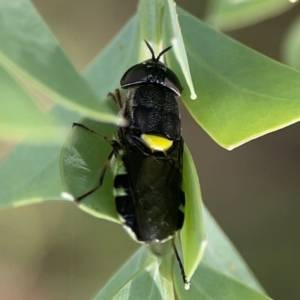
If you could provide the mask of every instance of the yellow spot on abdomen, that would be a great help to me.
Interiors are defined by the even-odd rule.
[[[173,141],[163,137],[149,134],[142,134],[141,137],[142,139],[149,148],[154,151],[160,151],[164,152],[166,151],[172,146],[173,142]]]

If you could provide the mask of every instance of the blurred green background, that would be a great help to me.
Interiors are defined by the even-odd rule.
[[[230,152],[223,149],[214,142],[199,128],[182,107],[183,135],[194,157],[199,174],[204,202],[236,246],[268,293],[275,299],[288,300],[300,299],[300,244],[299,240],[300,222],[300,123],[253,141]],[[70,203],[60,203],[56,202],[5,210],[0,212],[0,299],[41,299],[45,300],[76,299],[88,299],[103,286],[110,277],[133,252],[138,247],[120,226],[106,221],[99,220],[83,212]],[[77,69],[82,70],[112,38],[136,10],[137,1],[97,0],[34,0],[34,4],[53,31]],[[276,60],[281,61],[280,50],[287,30],[291,23],[300,12],[300,4],[294,8],[279,16],[243,29],[227,32],[231,36],[252,48]],[[206,1],[181,0],[176,3],[201,18],[203,17]],[[3,145],[2,152],[7,145]]]

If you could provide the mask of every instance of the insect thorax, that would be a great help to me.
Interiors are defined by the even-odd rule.
[[[179,114],[179,110],[175,94],[168,89],[154,84],[144,84],[146,85],[141,85],[130,88],[128,88],[125,97],[124,104],[123,117],[129,122],[128,127],[136,132],[137,136],[144,133],[157,135],[160,136],[165,137],[171,140],[179,140],[181,132],[181,123]]]

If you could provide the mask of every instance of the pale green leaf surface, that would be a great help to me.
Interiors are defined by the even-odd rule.
[[[186,47],[193,80],[198,97],[195,101],[190,100],[187,89],[183,90],[182,98],[189,111],[194,118],[215,141],[225,148],[232,149],[250,140],[297,122],[300,118],[300,73],[288,67],[274,61],[254,51],[205,25],[200,21],[179,8],[179,18]],[[184,84],[184,79],[175,59],[169,59],[168,62],[170,66],[178,75]]]
[[[221,30],[231,30],[236,29],[254,24],[277,15],[295,6],[292,1],[284,0],[214,0],[209,0],[208,3],[206,16],[205,21],[211,25]]]
[[[170,276],[171,258],[169,254],[162,262],[151,254],[149,250],[144,245],[134,254],[130,260],[126,262],[124,266],[115,274],[103,288],[93,299],[94,300],[107,299],[105,300],[118,299],[130,299],[132,300],[149,299],[174,300],[173,285]]]
[[[34,103],[30,97],[14,78],[0,65],[0,101],[1,105],[0,114],[0,138],[12,141],[18,140],[30,132],[30,136],[34,139],[37,140],[55,138],[51,125],[51,121]]]
[[[102,121],[111,122],[117,122],[118,119],[109,108],[102,103],[85,81],[78,73],[72,65],[62,50],[59,44],[34,8],[29,0],[25,0],[21,1],[17,0],[0,0],[0,65],[2,65],[27,83],[33,86],[56,101],[80,113]]]
[[[111,42],[90,65],[85,73],[86,80],[96,93],[101,99],[105,98],[109,92],[114,92],[116,88],[119,88],[120,84],[120,79],[126,70],[138,62],[138,58],[140,47],[140,41],[138,41],[138,25],[137,18],[136,16],[131,19]],[[105,103],[109,106],[109,101]],[[115,106],[113,106],[112,110],[114,110]],[[111,104],[114,101],[110,101]]]
[[[260,299],[270,299],[264,295],[264,291],[240,255],[208,211],[204,209],[204,224],[207,236],[208,242],[203,259],[197,269],[191,280],[191,287],[189,291],[184,290],[180,273],[177,262],[175,260],[173,274],[176,291],[180,299],[198,299],[198,298],[210,300],[227,300],[241,299],[245,300]]]
[[[291,25],[288,30],[282,47],[282,53],[283,61],[287,64],[296,69],[300,70],[300,17],[298,17]]]
[[[198,176],[191,154],[187,147],[185,145],[183,159],[183,189],[185,193],[185,219],[183,227],[180,233],[182,247],[183,259],[187,280],[190,281],[195,270],[202,259],[206,243],[205,229],[203,223],[203,206]]]
[[[61,137],[61,142],[54,145],[49,144],[43,145],[31,145],[25,142],[16,146],[0,166],[0,180],[1,184],[0,195],[0,207],[19,206],[49,200],[55,200],[62,199],[60,195],[64,189],[61,182],[59,166],[59,158],[61,150],[61,145],[65,137]],[[78,119],[78,115],[57,106],[50,111],[50,116],[54,116],[59,124],[71,127],[72,121]]]
[[[271,298],[260,293],[241,283],[236,280],[221,273],[211,268],[204,264],[200,264],[194,275],[190,290],[188,291],[183,289],[178,267],[175,267],[175,275],[174,284],[176,288],[176,292],[179,300],[192,300],[196,299],[207,300],[270,300]]]
[[[206,208],[204,211],[204,224],[208,242],[207,245],[202,262],[209,267],[218,271],[227,276],[233,277],[235,280],[239,281],[244,284],[245,284],[261,293],[265,293],[263,289],[258,282],[245,262],[236,249],[211,215]]]
[[[163,0],[156,0],[152,1],[146,0],[140,0],[139,3],[138,13],[139,31],[139,35],[138,37],[141,44],[143,44],[146,39],[150,44],[155,53],[159,54],[158,53],[163,50],[162,47],[161,38],[162,30],[161,32],[162,24],[164,21],[164,7],[167,1]],[[144,45],[142,45],[139,57],[139,62],[144,60],[149,59],[149,53],[148,49],[143,48]]]
[[[61,156],[61,175],[66,191],[70,193],[77,198],[89,191],[96,186],[99,180],[101,172],[104,166],[105,161],[112,149],[111,145],[101,137],[86,130],[81,127],[75,126],[69,135],[62,149]],[[80,208],[97,217],[107,219],[116,222],[120,222],[116,211],[113,193],[113,180],[110,166],[108,166],[102,187],[81,201]],[[116,127],[111,125],[105,125],[98,122],[86,119],[83,119],[78,122],[102,135],[112,139],[116,133]]]
[[[174,51],[176,59],[183,73],[188,87],[190,91],[190,98],[194,100],[197,98],[191,76],[187,55],[185,47],[183,40],[182,33],[180,29],[180,25],[178,21],[178,17],[176,9],[176,4],[173,0],[168,0],[166,5],[165,14],[164,18],[166,19],[164,23],[165,24],[164,28],[165,34],[163,39],[165,43],[170,41]]]
[[[0,167],[0,174],[1,188],[0,195],[1,207],[15,206],[28,204],[53,199],[61,199],[61,192],[65,191],[60,179],[60,160],[61,146],[56,143],[53,145],[31,145],[27,142],[23,141],[10,153]],[[128,67],[133,63],[132,58],[130,53],[135,51],[133,47],[133,41],[129,38],[130,32],[136,28],[136,19],[132,19],[124,29],[124,38],[121,32],[112,43],[94,63],[88,70],[85,75],[87,79],[100,97],[104,98],[109,90],[113,91],[118,86],[120,78],[123,72],[118,66],[120,64],[125,64],[124,68]],[[55,117],[57,127],[63,126],[71,128],[72,123],[77,121],[81,116],[66,110],[61,107],[56,106],[48,115]],[[104,146],[107,152],[102,152],[97,149],[93,155],[97,156],[100,152],[101,158],[93,168],[93,171],[97,165],[94,182],[98,179],[104,160],[108,156],[110,147],[106,142]],[[112,201],[103,202],[108,203],[105,215],[111,215],[113,220],[118,221],[114,206],[111,190],[110,192]],[[102,101],[112,111],[115,111],[116,104],[109,98]],[[102,189],[106,192],[110,189],[111,177],[110,173],[104,181],[109,184]],[[78,192],[84,192],[85,186],[75,180],[80,185],[75,188],[79,188]],[[129,55],[126,61],[122,49],[127,49],[123,51]],[[86,210],[89,208],[89,204],[80,207]],[[66,136],[62,136],[60,145],[62,145]],[[78,163],[75,156],[72,163]],[[102,125],[99,133],[104,133],[101,128],[106,126]],[[100,199],[96,192],[95,199]],[[69,180],[68,175],[64,181]],[[112,129],[104,129],[110,132]],[[88,137],[94,139],[92,135]],[[84,176],[82,180],[87,179]],[[75,189],[74,194],[77,196]],[[109,126],[106,128],[113,128]],[[137,49],[136,56],[138,55]]]

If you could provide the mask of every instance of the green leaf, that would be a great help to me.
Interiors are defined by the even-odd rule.
[[[180,25],[178,21],[178,16],[175,8],[176,6],[175,2],[171,0],[167,0],[167,7],[165,10],[165,14],[164,18],[167,20],[164,22],[165,26],[165,38],[164,36],[165,43],[170,40],[171,44],[173,47],[176,59],[184,75],[187,84],[190,91],[190,98],[194,100],[198,97],[195,93],[194,87],[190,72],[187,55],[184,44],[181,30],[180,29]]]
[[[158,53],[163,50],[161,40],[161,32],[162,24],[164,21],[163,17],[164,15],[164,9],[166,1],[164,0],[155,0],[151,1],[147,0],[140,0],[139,3],[138,15],[139,25],[139,36],[140,44],[144,44],[144,40],[147,40],[150,44],[155,53]],[[143,50],[145,45],[141,45],[141,49],[139,57],[139,61],[143,61],[149,58],[149,53],[148,49]]]
[[[74,198],[77,198],[94,188],[97,184],[106,159],[112,150],[111,145],[101,137],[86,130],[80,127],[75,126],[69,135],[62,149],[61,156],[61,175],[66,191],[72,194]],[[107,219],[116,222],[120,222],[116,211],[113,193],[113,179],[110,167],[108,167],[102,187],[84,199],[78,207],[97,217]],[[81,119],[79,122],[94,131],[111,139],[116,132],[116,127],[111,125],[105,125],[98,122],[87,119]]]
[[[183,227],[180,233],[182,248],[184,267],[186,274],[187,280],[190,281],[195,270],[202,259],[206,243],[205,229],[203,225],[203,207],[199,182],[196,169],[190,152],[185,145],[183,159],[183,189],[185,193],[185,219]]]
[[[179,8],[179,18],[186,47],[193,80],[198,97],[195,101],[190,100],[188,90],[183,90],[182,100],[193,117],[216,142],[227,149],[232,149],[253,139],[299,121],[300,117],[300,73],[270,59],[244,46],[222,34],[206,26],[200,21]],[[184,79],[175,59],[168,59],[169,64],[184,84]]]
[[[241,299],[245,300],[264,299],[271,299],[263,295],[265,293],[237,251],[209,213],[205,209],[204,218],[204,224],[206,231],[208,243],[202,260],[191,280],[191,287],[189,291],[185,291],[177,262],[174,262],[174,266],[173,273],[175,289],[179,299],[202,299],[226,300]]]
[[[300,17],[298,17],[291,25],[288,30],[284,40],[282,52],[283,60],[285,63],[296,69],[300,70],[300,21]]]
[[[114,92],[116,88],[118,88],[120,84],[120,80],[125,71],[133,65],[137,63],[140,49],[140,42],[138,39],[138,21],[135,15],[124,27],[111,42],[90,65],[85,74],[85,78],[89,84],[101,99],[105,98],[109,92]],[[115,112],[115,106],[111,100],[109,101],[105,100],[105,105],[111,105],[111,110]]]
[[[204,211],[204,224],[207,236],[208,243],[205,252],[202,262],[205,265],[227,276],[229,276],[242,283],[256,290],[261,293],[265,293],[265,292],[251,272],[247,265],[236,249],[211,215],[206,208]]]
[[[229,300],[239,299],[248,300],[266,300],[271,298],[263,295],[265,293],[256,280],[247,266],[234,247],[207,211],[205,211],[204,218],[205,226],[208,236],[208,245],[203,260],[198,267],[191,281],[191,290],[185,291],[177,261],[173,259],[173,275],[176,292],[179,299],[200,299]],[[150,252],[144,245],[134,255],[109,281],[97,295],[93,300],[104,299],[140,299],[141,295],[151,295],[150,299],[173,299],[173,293],[163,294],[162,289],[159,288],[164,277],[168,280],[170,255],[162,259],[160,263]],[[158,264],[161,266],[158,271]]]
[[[61,182],[60,175],[60,160],[61,146],[66,139],[66,135],[60,135],[54,146],[50,144],[44,145],[30,145],[30,140],[25,140],[13,149],[13,150],[0,166],[0,180],[3,188],[0,192],[0,207],[18,206],[38,202],[49,200],[63,200],[61,194],[65,189]],[[110,45],[104,51],[101,56],[95,60],[85,75],[87,79],[100,97],[104,98],[107,93],[103,86],[112,91],[117,86],[123,71],[119,69],[119,65],[126,68],[133,64],[134,57],[138,55],[138,51],[133,47],[133,41],[130,37],[130,32],[134,31],[136,27],[136,18],[133,18]],[[80,115],[71,112],[66,110],[61,107],[56,106],[47,114],[56,120],[56,125],[58,129],[62,127],[69,127],[71,132],[72,123],[80,120]],[[104,160],[110,149],[106,142],[103,147],[108,147],[101,159],[97,161],[98,171],[102,169]],[[110,98],[106,98],[103,102],[105,106],[110,107],[111,112],[115,110],[115,104]],[[115,213],[109,213],[109,209],[104,215],[111,215],[113,219],[118,220],[115,210],[110,210]],[[104,129],[98,124],[101,128],[99,133],[111,132],[110,129]],[[111,174],[108,173],[105,182],[110,183]],[[69,178],[67,174],[64,184],[68,184]],[[108,207],[114,205],[113,197]],[[103,189],[106,193],[110,186],[109,185]],[[99,148],[95,145],[97,149],[93,155],[97,155]],[[113,128],[109,125],[103,126],[103,128]],[[99,174],[94,174],[96,181]],[[103,85],[99,85],[99,78]],[[77,190],[81,193],[84,190]],[[85,209],[84,205],[80,208]],[[95,138],[90,135],[89,138]],[[67,154],[66,148],[64,153]]]
[[[230,0],[210,0],[208,3],[206,16],[205,21],[211,25],[221,30],[230,30],[237,29],[242,27],[251,25],[272,17],[278,15],[295,6],[294,1],[282,0],[238,0],[234,1]]]
[[[62,143],[65,137],[60,136],[60,141],[54,144],[34,145],[25,140],[14,148],[9,155],[0,166],[0,180],[1,184],[0,195],[0,207],[18,206],[40,202],[48,200],[58,200],[63,198],[60,195],[63,190],[63,188],[59,174],[59,160]],[[72,121],[78,119],[78,115],[65,110],[61,107],[57,106],[48,114],[57,120],[58,126],[68,126],[71,128]],[[29,136],[29,141],[32,139]]]
[[[0,100],[1,104],[0,117],[0,138],[12,141],[18,140],[30,132],[30,136],[35,140],[41,140],[53,141],[60,134],[52,128],[54,121],[49,119],[33,102],[32,100],[25,90],[21,88],[18,82],[0,65]]]
[[[133,256],[109,281],[105,286],[92,300],[109,299],[129,299],[133,300],[146,299],[170,300],[174,299],[173,286],[170,275],[171,259],[170,255],[161,260],[153,256],[145,246],[142,246]]]
[[[109,122],[117,122],[118,119],[109,108],[101,102],[94,92],[76,71],[62,50],[59,44],[36,11],[29,0],[25,0],[21,1],[17,0],[0,0],[0,64],[27,84],[32,86],[60,103],[87,116],[92,117],[98,120]]]
[[[272,299],[268,297],[229,277],[210,268],[204,264],[200,264],[200,265],[195,274],[191,288],[188,292],[182,288],[181,289],[182,284],[180,281],[180,275],[178,275],[179,270],[176,267],[175,278],[175,283],[176,291],[179,300],[197,299],[206,300],[263,300]]]

